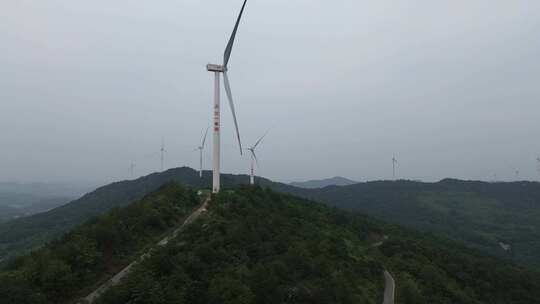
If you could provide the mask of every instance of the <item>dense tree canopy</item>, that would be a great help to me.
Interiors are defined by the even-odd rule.
[[[493,183],[453,180],[449,179],[434,183],[401,180],[397,181],[381,181],[361,183],[342,187],[331,186],[320,189],[303,189],[257,177],[257,183],[283,193],[287,193],[321,202],[347,210],[359,211],[389,222],[454,239],[472,248],[500,257],[514,261],[524,266],[540,271],[540,191],[540,182]],[[104,213],[115,207],[122,207],[156,189],[165,182],[174,181],[193,187],[210,187],[212,178],[210,171],[205,171],[201,179],[197,171],[184,167],[148,175],[135,180],[117,182],[100,188],[69,204],[46,212],[0,224],[0,263],[60,236],[91,217]],[[250,177],[243,175],[222,174],[222,182],[225,187],[231,187],[247,183]]]
[[[118,287],[112,289],[101,299],[100,303],[138,303],[139,299],[152,297],[156,303],[176,303],[172,299],[182,299],[182,303],[348,303],[380,303],[383,286],[382,265],[362,252],[370,248],[370,232],[377,230],[368,220],[350,218],[346,215],[318,204],[256,188],[244,188],[222,193],[213,199],[207,215],[186,230],[172,244],[138,266],[134,274]],[[336,225],[342,221],[348,221],[348,226]]]
[[[157,191],[126,207],[115,209],[82,225],[55,241],[32,253],[15,260],[0,275],[0,298],[3,303],[71,303],[90,292],[111,275],[152,247],[150,256],[142,262],[118,285],[109,290],[97,301],[102,304],[134,303],[381,303],[384,286],[382,270],[390,270],[397,282],[398,303],[536,303],[540,297],[540,275],[464,247],[450,240],[414,232],[361,215],[335,209],[322,204],[256,187],[243,187],[226,190],[212,198],[207,212],[177,235],[167,246],[152,248],[158,239],[178,223],[201,202],[195,191],[175,184],[167,184]]]
[[[109,291],[101,300],[100,304],[125,303],[138,303],[139,299],[151,297],[155,303],[222,303],[380,303],[383,289],[382,270],[387,269],[392,272],[398,284],[398,303],[534,303],[540,294],[540,276],[494,258],[488,257],[447,240],[408,231],[398,227],[384,224],[361,215],[348,213],[290,196],[255,187],[237,189],[219,194],[212,202],[208,213],[158,254],[137,267],[136,272],[119,286]],[[383,240],[385,234],[389,238],[379,246],[373,246]]]
[[[127,207],[113,210],[106,214],[93,219],[46,246],[14,261],[0,275],[0,298],[3,303],[67,303],[72,299],[83,294],[85,290],[93,287],[127,264],[147,246],[153,243],[172,227],[178,224],[200,201],[195,192],[175,184],[167,184],[158,191]]]
[[[447,179],[436,183],[427,183],[411,181],[382,181],[362,183],[343,187],[330,187],[305,191],[296,189],[283,189],[289,192],[347,210],[359,211],[392,223],[454,239],[471,248],[478,249],[486,253],[513,261],[540,272],[540,182],[493,183]],[[509,245],[505,251],[503,244]]]

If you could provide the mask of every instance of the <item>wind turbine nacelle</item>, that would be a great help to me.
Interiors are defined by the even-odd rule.
[[[225,72],[226,70],[226,69],[223,65],[211,64],[207,64],[207,70],[213,72]]]

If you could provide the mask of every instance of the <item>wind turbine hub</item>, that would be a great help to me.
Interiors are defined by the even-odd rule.
[[[222,73],[227,71],[227,68],[225,66],[216,64],[207,64],[207,70],[213,72],[218,72]]]

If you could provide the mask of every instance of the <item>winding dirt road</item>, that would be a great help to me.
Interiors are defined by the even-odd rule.
[[[131,272],[133,266],[149,257],[151,253],[145,253],[123,269],[87,296],[79,301],[79,303],[89,304],[93,303],[96,299],[110,288],[116,285],[126,276]],[[156,244],[159,246],[165,246],[181,232],[185,226],[189,225],[198,218],[201,214],[207,210],[207,207],[210,200],[210,196],[208,196],[200,207],[193,212],[182,224],[170,234]],[[384,293],[383,304],[395,304],[395,281],[391,274],[386,270],[384,270],[385,288]],[[380,246],[384,241],[373,244],[374,248]]]
[[[383,304],[394,304],[395,302],[395,281],[391,274],[386,270],[384,270],[383,273],[385,281],[385,287],[383,300]],[[379,247],[388,239],[388,235],[384,235],[382,239],[379,241],[371,245],[373,247]]]
[[[395,281],[391,274],[388,271],[384,270],[383,275],[384,273],[385,283],[385,288],[384,293],[383,304],[394,304],[395,300]]]
[[[134,265],[145,260],[146,258],[150,257],[150,253],[147,252],[131,263],[87,296],[78,302],[80,303],[89,304],[93,303],[96,299],[111,287],[116,285],[126,276],[130,273]],[[201,206],[197,209],[176,229],[173,232],[157,243],[158,246],[164,246],[168,244],[170,240],[174,239],[183,229],[186,226],[190,224],[198,218],[201,214],[207,210],[207,207],[210,200],[210,195],[204,201]]]

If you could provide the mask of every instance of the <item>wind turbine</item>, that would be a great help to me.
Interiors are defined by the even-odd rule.
[[[251,156],[250,175],[250,184],[253,185],[254,185],[254,166],[256,162],[258,167],[258,161],[255,153],[255,149],[266,135],[269,132],[267,132],[252,146],[246,149],[249,151],[250,151]]]
[[[539,157],[538,156],[536,160],[537,162],[537,169],[539,176],[540,174],[540,156]]]
[[[199,169],[200,176],[202,179],[203,169],[203,152],[209,128],[210,127],[208,127],[203,137],[201,145],[194,150],[195,151],[199,150],[200,154],[200,171]]]
[[[392,163],[393,175],[394,180],[395,178],[395,169],[397,164],[397,160],[395,156],[395,154],[392,159]]]
[[[134,176],[134,170],[136,166],[134,162],[131,162],[130,165],[129,170],[130,168],[130,175],[132,179]]]
[[[214,90],[213,139],[213,193],[216,193],[220,191],[220,74],[223,74],[225,90],[228,98],[236,131],[237,138],[241,156],[242,154],[242,149],[239,131],[236,116],[232,94],[229,81],[227,74],[229,61],[235,38],[238,28],[247,0],[244,0],[242,7],[231,35],[225,50],[222,65],[216,64],[208,64],[206,67],[208,71],[213,72],[215,77],[214,82]]]
[[[164,139],[162,138],[161,146],[160,151],[161,156],[160,154],[161,171],[165,170],[164,169],[164,153],[166,152],[164,144]]]

